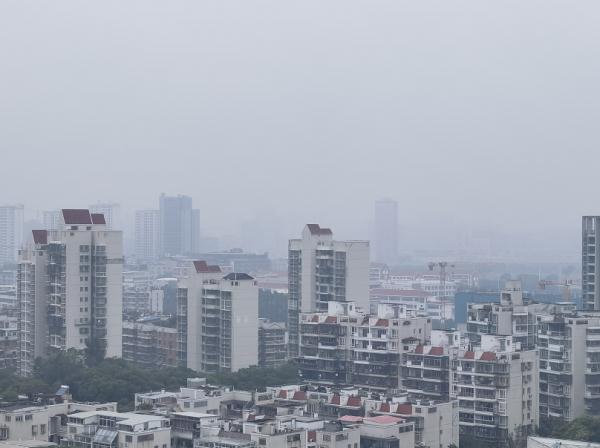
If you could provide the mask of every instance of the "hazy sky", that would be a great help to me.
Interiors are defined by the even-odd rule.
[[[374,199],[385,197],[397,199],[405,235],[435,233],[437,238],[455,238],[454,229],[493,226],[498,232],[541,235],[578,244],[581,214],[600,214],[600,116],[600,4],[596,1],[356,1],[352,0],[284,1],[48,1],[2,0],[0,12],[0,202],[22,202],[30,210],[87,205],[98,200],[121,202],[124,208],[156,207],[159,192],[189,194],[201,210],[204,227],[212,234],[237,233],[241,222],[257,220],[280,223],[285,239],[304,222],[313,221],[332,226],[344,236],[366,237]]]

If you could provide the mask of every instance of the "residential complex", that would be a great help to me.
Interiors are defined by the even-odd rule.
[[[328,310],[328,302],[354,302],[365,310],[369,309],[369,241],[334,241],[331,229],[322,228],[317,224],[306,224],[301,239],[290,240],[288,247],[288,288],[289,292],[288,319],[290,356],[295,357],[298,353],[300,313]]]
[[[24,375],[31,374],[35,358],[46,355],[53,350],[65,350],[71,348],[82,350],[90,347],[94,350],[101,350],[108,357],[121,357],[122,325],[122,232],[107,230],[103,215],[92,214],[86,209],[62,209],[61,228],[57,230],[33,230],[33,245],[21,250],[18,263],[17,298],[19,313],[19,372]]]
[[[23,242],[23,228],[24,220],[23,213],[24,209],[23,205],[5,205],[0,207],[0,266],[5,263],[15,263],[17,260],[18,252]]]
[[[194,261],[191,275],[181,280],[177,296],[178,359],[182,365],[197,371],[208,373],[216,372],[221,370],[232,371],[258,364],[258,287],[255,279],[244,273],[231,273],[224,276],[218,266],[210,265],[203,261]]]
[[[287,354],[287,348],[288,344],[286,327],[284,323],[276,322],[271,322],[266,319],[259,319],[258,340],[258,365],[262,367],[275,367],[288,361]]]
[[[122,354],[123,359],[133,362],[145,368],[175,367],[178,365],[177,350],[177,329],[150,323],[128,322],[123,322],[123,331]]]

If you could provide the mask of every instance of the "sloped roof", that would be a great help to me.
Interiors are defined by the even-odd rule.
[[[349,396],[347,402],[347,406],[356,407],[360,407],[362,404],[361,398],[358,396]]]
[[[62,213],[64,222],[68,225],[87,224],[92,224],[92,219],[90,213],[88,209],[62,209]]]
[[[438,356],[440,356],[444,354],[444,350],[443,347],[432,346],[429,352],[429,355]]]
[[[307,396],[305,392],[303,391],[295,391],[292,399],[295,400],[299,401],[303,401],[307,400]]]
[[[403,404],[398,404],[398,406],[396,412],[397,414],[406,415],[411,415],[412,413],[412,405],[409,403],[401,403]]]
[[[197,273],[220,273],[221,271],[220,267],[216,265],[208,265],[206,261],[202,260],[195,260],[197,261],[193,261],[194,266]]]
[[[91,219],[93,224],[104,225],[106,224],[106,222],[104,214],[100,213],[92,213],[91,215]]]
[[[245,273],[234,273],[236,272],[228,274],[223,278],[226,280],[254,280],[254,277],[251,276]]]
[[[311,233],[311,234],[316,235],[331,235],[332,233],[331,229],[327,228],[321,228],[319,224],[308,224],[306,225]]]
[[[381,411],[379,412],[390,412],[390,404],[386,402],[382,403],[379,410]]]
[[[493,361],[497,359],[496,354],[492,352],[486,351],[487,352],[483,352],[480,358],[480,360],[485,361]]]
[[[473,351],[466,351],[463,357],[466,359],[475,359],[475,352]]]
[[[403,419],[389,415],[380,415],[373,417],[369,417],[365,419],[365,422],[369,423],[382,424],[395,424],[399,423],[403,421]]]
[[[35,244],[47,244],[47,234],[48,234],[47,230],[32,230],[33,239]]]

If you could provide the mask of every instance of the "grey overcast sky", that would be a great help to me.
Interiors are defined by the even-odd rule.
[[[354,0],[126,1],[49,1],[3,0],[0,6],[0,202],[23,202],[28,210],[87,205],[98,200],[120,202],[125,209],[156,207],[159,192],[189,194],[202,211],[204,227],[213,234],[238,232],[240,223],[257,220],[279,223],[284,238],[300,232],[299,223],[313,221],[334,227],[345,237],[366,237],[374,200],[381,197],[397,198],[403,229],[424,229],[451,240],[455,235],[443,227],[493,227],[500,232],[544,236],[578,244],[580,215],[600,213],[599,177],[600,155],[600,4],[596,1],[447,1]]]

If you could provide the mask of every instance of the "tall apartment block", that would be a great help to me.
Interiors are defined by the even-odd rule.
[[[43,228],[47,230],[58,230],[61,225],[61,216],[62,214],[60,210],[48,210],[42,212],[42,220]]]
[[[550,315],[538,316],[538,341],[540,388],[540,418],[570,421],[587,413],[594,415],[600,414],[600,312],[577,312],[573,310]]]
[[[259,358],[258,365],[261,367],[275,367],[285,363],[287,360],[287,331],[284,323],[278,322],[271,322],[267,319],[259,319],[259,343],[258,354]]]
[[[389,264],[397,262],[398,252],[398,205],[396,201],[389,199],[375,201],[374,214],[374,261]]]
[[[89,206],[90,213],[95,214],[101,214],[105,217],[106,227],[109,230],[122,230],[121,226],[120,215],[120,205],[117,203],[105,203],[99,202]]]
[[[511,440],[516,442],[518,447],[531,434],[539,423],[538,402],[538,389],[537,354],[535,350],[517,351],[511,336],[482,335],[480,345],[473,350],[461,349],[457,357],[454,384],[454,393],[459,401],[459,424],[461,437],[471,437],[479,444],[484,446],[505,447],[513,446]]]
[[[299,313],[319,311],[327,311],[329,302],[353,302],[368,312],[369,306],[369,241],[334,241],[331,229],[322,228],[317,224],[306,224],[302,234],[302,238],[289,240],[288,251],[288,287],[289,291],[288,318],[290,357],[298,356]]]
[[[159,201],[160,225],[160,255],[180,255],[196,253],[199,251],[200,225],[200,211],[192,208],[192,198],[187,196],[180,195],[172,197],[161,194]]]
[[[61,213],[61,228],[57,230],[33,230],[33,245],[21,250],[18,264],[17,285],[17,300],[19,312],[19,370],[22,375],[31,375],[35,358],[46,355],[53,350],[79,349],[83,350],[89,347],[96,350],[102,350],[107,357],[120,357],[122,333],[122,232],[107,230],[103,215],[90,213],[88,209],[63,209]]]
[[[600,258],[600,238],[597,238],[597,230],[600,229],[600,216],[583,216],[582,221],[582,303],[584,309],[589,310],[600,310],[600,266],[597,262]]]
[[[160,249],[160,214],[159,210],[137,210],[135,213],[135,255],[138,260],[143,261],[149,261],[159,259]]]
[[[181,280],[177,295],[178,358],[181,364],[191,369],[205,373],[212,373],[220,371],[234,371],[258,364],[258,286],[253,277],[243,273],[231,273],[224,276],[218,266],[212,266],[203,261],[195,261],[191,275]]]
[[[13,263],[17,261],[18,251],[22,244],[23,240],[23,205],[11,205],[7,206],[0,206],[0,265],[4,263]]]

